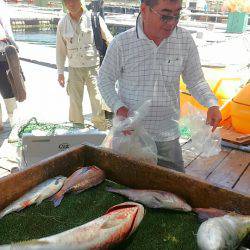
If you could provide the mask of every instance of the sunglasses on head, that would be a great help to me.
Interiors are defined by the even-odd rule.
[[[180,18],[180,15],[172,16],[168,15],[164,15],[155,10],[151,8],[150,8],[152,12],[159,16],[161,21],[165,23],[170,22],[168,21],[172,21],[175,20],[173,21],[178,22]]]

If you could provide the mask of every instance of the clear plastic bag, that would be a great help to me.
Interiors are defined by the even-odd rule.
[[[150,164],[157,164],[157,148],[155,142],[151,137],[146,131],[143,126],[143,119],[149,108],[151,101],[146,101],[140,108],[127,118],[123,120],[121,120],[116,117],[113,120],[113,126],[105,139],[102,144],[102,147],[108,148],[119,154],[136,159],[137,160],[146,162]],[[129,131],[129,133],[124,133],[124,131]]]
[[[221,141],[220,130],[218,127],[213,133],[211,130],[211,126],[206,124],[206,118],[205,114],[190,104],[188,104],[188,114],[182,117],[179,122],[181,131],[187,131],[191,138],[190,150],[194,153],[198,155],[200,154],[204,157],[208,157],[216,155],[221,151]]]

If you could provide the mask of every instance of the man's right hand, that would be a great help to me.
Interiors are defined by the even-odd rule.
[[[129,113],[129,109],[124,106],[120,108],[119,108],[116,113],[116,116],[121,120],[123,120],[127,118]],[[122,131],[125,136],[133,134],[131,133],[134,131],[131,129],[126,130]]]
[[[64,87],[65,85],[65,81],[64,74],[59,74],[58,77],[58,81],[61,87]]]
[[[123,106],[124,107],[119,108],[116,113],[116,116],[121,120],[123,120],[127,118],[128,116],[129,111],[127,107]]]

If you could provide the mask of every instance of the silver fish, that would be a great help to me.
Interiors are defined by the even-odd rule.
[[[55,235],[35,240],[8,245],[0,246],[0,250],[39,250],[79,250],[110,249],[110,247],[121,242],[126,239],[137,229],[145,214],[144,207],[140,204],[132,202],[125,202],[112,207],[102,216],[85,224]]]
[[[250,233],[250,216],[236,215],[224,215],[226,216],[212,218],[207,220],[208,221],[203,222],[199,228],[197,236],[197,241],[198,245],[201,250],[232,250],[237,249],[242,241],[246,236],[246,235]]]
[[[57,177],[47,180],[38,185],[29,191],[21,197],[12,203],[3,210],[0,214],[0,218],[1,218],[10,213],[15,211],[19,211],[35,203],[38,205],[39,204],[45,199],[50,197],[56,193],[62,188],[63,184],[66,179],[66,177],[61,176],[57,176]]]
[[[192,209],[186,202],[174,194],[169,192],[162,191],[156,190],[147,190],[125,189],[121,189],[107,188],[107,191],[120,194],[125,196],[129,198],[131,200],[139,202],[151,208],[162,208],[174,210],[179,210],[187,212],[191,211]]]

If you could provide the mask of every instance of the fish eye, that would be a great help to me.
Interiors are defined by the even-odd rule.
[[[162,202],[161,199],[157,198],[159,197],[154,196],[154,198],[157,202],[161,203]]]
[[[60,184],[59,183],[59,179],[56,179],[55,184],[56,185]]]
[[[90,170],[90,167],[83,167],[82,172],[83,173],[84,173]]]

